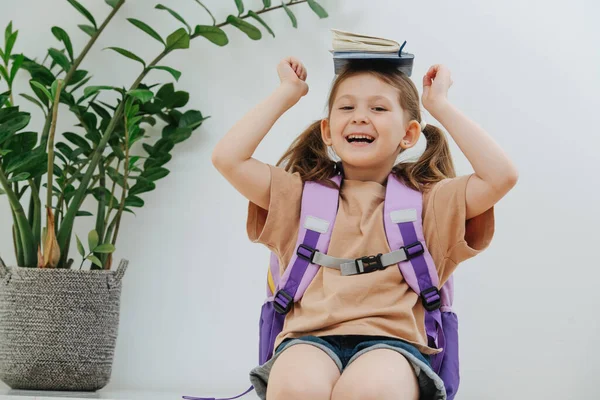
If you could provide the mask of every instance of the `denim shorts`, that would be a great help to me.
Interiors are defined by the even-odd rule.
[[[412,345],[399,339],[380,336],[352,335],[332,335],[330,336],[305,336],[298,338],[313,343],[319,343],[331,350],[337,356],[339,360],[338,368],[342,371],[346,369],[350,362],[358,353],[375,345],[380,344],[385,344],[404,349],[431,368],[431,364],[428,356],[421,353]],[[294,339],[288,338],[283,341],[276,349],[275,354],[284,350]]]
[[[420,400],[446,400],[446,393],[443,382],[439,376],[432,370],[429,356],[423,354],[415,347],[409,343],[399,339],[382,336],[348,335],[333,335],[329,336],[306,336],[286,339],[277,347],[272,358],[264,364],[253,369],[250,373],[250,379],[256,390],[257,395],[264,400],[266,396],[266,390],[271,369],[278,356],[286,349],[297,344],[306,344],[315,346],[325,352],[335,362],[341,374],[354,360],[366,352],[382,348],[396,351],[404,356],[410,363],[415,373],[420,389]]]

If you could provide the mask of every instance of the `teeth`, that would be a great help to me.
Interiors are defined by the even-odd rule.
[[[348,139],[361,139],[374,140],[374,138],[370,136],[366,135],[350,135],[349,134]]]

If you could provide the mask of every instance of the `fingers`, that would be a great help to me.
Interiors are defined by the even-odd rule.
[[[294,57],[288,57],[284,60],[288,63],[299,79],[304,80],[306,79],[307,75],[307,71],[303,64],[302,65],[301,61]]]
[[[439,77],[444,76],[448,78],[449,85],[452,86],[453,82],[450,76],[450,71],[446,67],[441,64],[436,64],[431,66],[424,76],[423,79],[423,86],[432,86],[433,80]]]

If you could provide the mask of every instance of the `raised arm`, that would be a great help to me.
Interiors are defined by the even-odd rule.
[[[281,82],[279,87],[270,95],[250,111],[230,129],[228,133],[219,141],[212,153],[212,163],[223,176],[246,198],[264,209],[268,209],[270,197],[270,169],[266,164],[252,157],[257,147],[275,123],[285,112],[299,101],[308,91],[308,86],[305,81],[307,76],[306,70],[300,61],[291,56],[282,60],[276,68]]]

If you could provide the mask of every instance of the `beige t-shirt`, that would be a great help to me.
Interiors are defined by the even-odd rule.
[[[319,336],[348,334],[363,335],[377,335],[399,338],[414,344],[423,354],[434,354],[439,351],[428,347],[424,324],[424,309],[418,295],[410,289],[397,266],[390,266],[383,270],[352,276],[342,276],[338,269],[320,268],[301,300],[297,302],[286,317],[282,332],[276,337],[275,348],[286,338],[295,338],[305,335]],[[494,208],[466,222],[466,183],[472,174],[441,181],[428,187],[423,194],[423,226],[425,242],[437,268],[441,285],[447,280],[459,263],[474,256],[489,246],[494,232]],[[339,207],[327,254],[342,258],[356,258],[390,252],[383,224],[383,210],[386,187],[376,182],[344,179],[341,187]],[[250,202],[248,211],[247,232],[251,241],[264,244],[278,256],[282,275],[294,253],[299,229],[303,183],[298,174],[291,174],[279,167],[270,166],[271,174],[270,202],[268,211]]]

